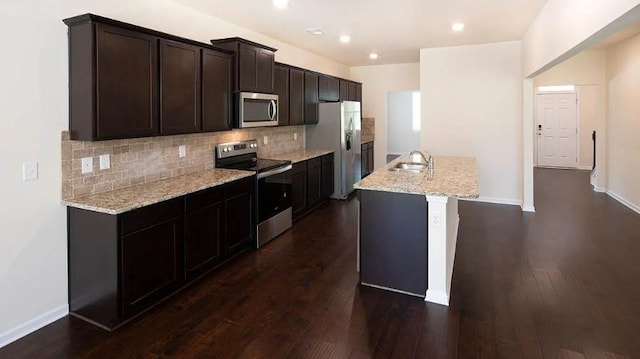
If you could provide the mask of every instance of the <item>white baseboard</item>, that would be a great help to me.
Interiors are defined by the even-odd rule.
[[[427,289],[425,299],[425,301],[429,302],[446,306],[449,306],[449,297],[445,292],[441,291],[437,292],[433,290],[429,289]]]
[[[68,303],[59,307],[34,318],[18,326],[5,332],[0,334],[0,348],[1,348],[33,332],[65,316],[69,313],[69,308]]]
[[[529,212],[534,213],[535,211],[535,207],[532,205],[524,205],[524,203],[521,207],[523,212]]]
[[[592,166],[578,166],[577,169],[580,170],[587,170],[591,171],[592,170]]]
[[[606,193],[610,196],[637,213],[640,214],[640,206],[633,203],[627,200],[621,196],[614,192],[608,189],[606,189]]]
[[[596,192],[603,193],[607,193],[608,191],[607,189],[603,187],[599,187],[594,185],[594,189],[592,189]]]
[[[462,198],[459,200],[469,201],[480,202],[497,204],[512,205],[516,205],[520,206],[521,204],[520,200],[510,199],[497,198],[489,197],[480,197],[478,198],[472,198],[470,199],[466,198]]]

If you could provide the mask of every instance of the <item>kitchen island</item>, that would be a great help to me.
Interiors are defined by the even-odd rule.
[[[354,186],[359,191],[358,196],[360,203],[358,246],[358,266],[361,284],[425,298],[426,301],[448,305],[451,285],[459,219],[458,212],[458,199],[479,197],[476,159],[467,157],[434,157],[434,169],[416,173],[389,171],[400,162],[409,162],[409,157],[401,157],[377,170]]]

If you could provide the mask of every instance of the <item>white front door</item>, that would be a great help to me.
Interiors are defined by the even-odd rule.
[[[577,154],[577,97],[575,93],[556,93],[552,94],[538,94],[536,97],[536,122],[538,166],[561,167],[565,167],[576,168],[578,163]]]

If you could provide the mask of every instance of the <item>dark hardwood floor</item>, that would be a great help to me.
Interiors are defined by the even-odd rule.
[[[450,307],[426,303],[420,299],[357,285],[355,200],[345,202],[331,201],[296,223],[293,229],[262,249],[246,254],[111,334],[74,318],[66,317],[0,350],[1,358],[349,358],[640,358],[640,216],[603,194],[591,192],[587,171],[536,170],[536,214],[522,213],[519,207],[460,201],[460,228]]]

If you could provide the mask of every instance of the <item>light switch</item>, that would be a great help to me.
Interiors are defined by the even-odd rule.
[[[100,155],[99,157],[100,165],[100,169],[102,170],[111,168],[110,167],[110,155],[108,154],[104,154],[106,155]]]
[[[23,180],[26,181],[34,181],[38,179],[38,166],[37,162],[33,161],[31,162],[27,162],[23,163]]]
[[[296,140],[297,140],[298,136],[297,132],[294,132],[294,134],[293,139]]]
[[[82,174],[91,173],[93,172],[93,157],[86,157],[81,159],[81,172]]]
[[[263,144],[266,145],[268,144],[268,136],[265,135],[263,139]]]
[[[180,145],[179,148],[179,157],[181,158],[186,157],[186,145]]]

